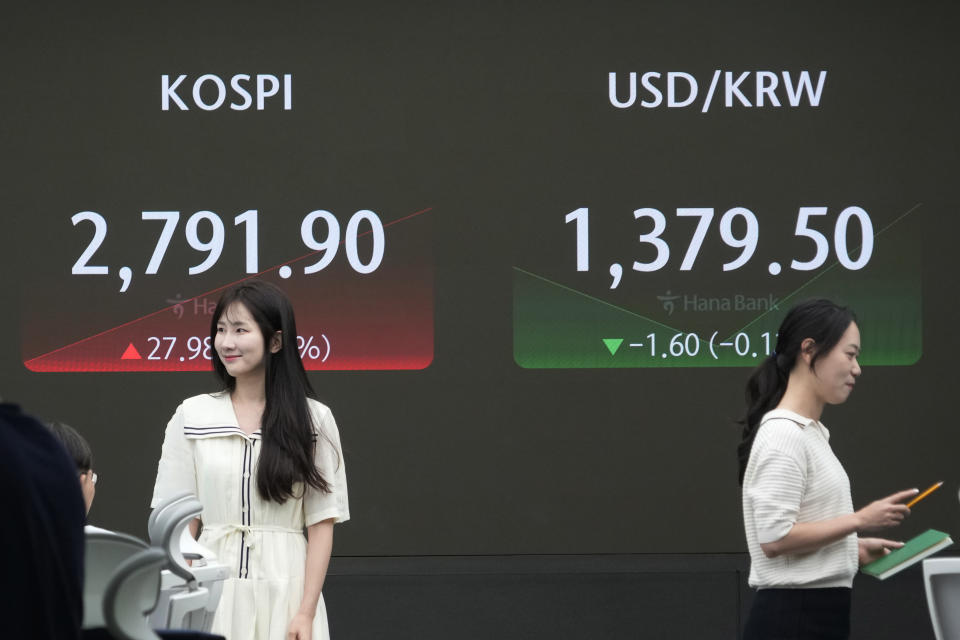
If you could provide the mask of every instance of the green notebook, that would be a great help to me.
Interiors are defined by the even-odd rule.
[[[862,572],[882,580],[901,571],[940,550],[953,544],[949,534],[931,529],[906,542],[904,546],[875,561],[861,567]]]

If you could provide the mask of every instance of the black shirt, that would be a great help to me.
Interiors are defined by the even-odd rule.
[[[0,548],[4,551],[0,574],[0,635],[6,638],[69,639],[79,638],[82,619],[83,567],[85,506],[75,465],[55,436],[36,420],[22,413],[16,405],[0,403],[0,512],[5,516],[0,527]]]

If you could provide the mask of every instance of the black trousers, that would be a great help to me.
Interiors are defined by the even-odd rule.
[[[849,638],[850,626],[851,588],[828,588],[808,589],[798,588],[794,589],[761,589],[756,593],[744,631],[744,640],[845,640]]]

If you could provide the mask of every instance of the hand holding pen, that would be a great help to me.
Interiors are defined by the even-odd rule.
[[[862,522],[860,530],[866,530],[884,528],[899,525],[910,512],[910,508],[932,493],[942,485],[942,481],[933,485],[921,493],[918,489],[912,489],[901,491],[871,503],[856,513]],[[901,503],[909,498],[911,499],[907,504]]]
[[[918,496],[919,489],[908,489],[874,501],[856,512],[860,522],[859,531],[892,527],[900,524],[910,512],[909,507],[902,501]]]
[[[943,481],[940,481],[931,486],[923,492],[910,501],[910,502],[906,505],[909,509],[943,485]]]

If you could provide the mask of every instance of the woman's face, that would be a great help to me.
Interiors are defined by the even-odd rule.
[[[814,369],[816,380],[816,392],[820,400],[827,404],[839,404],[845,402],[852,391],[857,379],[861,375],[861,370],[857,360],[860,353],[860,334],[856,323],[851,323],[839,341],[829,353],[820,357],[814,365]]]
[[[217,332],[214,343],[215,350],[226,368],[227,373],[236,378],[262,373],[265,361],[264,336],[249,310],[240,302],[234,302],[228,306],[221,316],[217,324]]]

